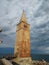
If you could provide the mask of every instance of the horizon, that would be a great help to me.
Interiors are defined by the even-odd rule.
[[[0,54],[5,55],[3,54],[8,54],[6,55],[10,54],[14,54],[14,47],[4,47],[2,48],[1,46],[0,50]],[[45,53],[43,53],[35,52],[35,51],[31,49],[30,52],[30,54],[34,54],[45,55],[49,55],[49,54]],[[7,53],[7,51],[8,51],[8,52]],[[33,51],[33,52],[32,53],[32,51]]]

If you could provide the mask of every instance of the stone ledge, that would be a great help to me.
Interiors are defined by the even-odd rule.
[[[32,62],[31,57],[27,57],[29,58],[14,58],[12,61],[17,63],[21,65],[22,63],[22,65],[26,63],[27,65],[31,63]]]

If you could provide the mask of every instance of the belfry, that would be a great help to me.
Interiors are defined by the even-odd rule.
[[[27,22],[24,11],[23,11],[20,21],[17,25],[16,34],[15,46],[14,51],[14,55],[19,57],[22,58],[26,58],[30,57],[30,26]]]

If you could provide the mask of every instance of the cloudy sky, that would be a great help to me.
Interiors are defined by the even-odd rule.
[[[49,54],[49,0],[0,0],[0,26],[2,29],[3,30],[1,34],[0,32],[0,39],[3,40],[3,43],[0,44],[0,47],[3,47],[1,48],[6,47],[12,47],[13,49],[15,42],[15,36],[16,28],[16,24],[19,23],[21,16],[21,15],[24,9],[26,15],[27,21],[30,25],[30,40],[31,48],[32,52],[37,53],[35,52],[41,53],[45,53]]]

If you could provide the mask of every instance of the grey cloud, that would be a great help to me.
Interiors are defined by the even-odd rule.
[[[23,0],[24,1],[21,0],[21,3],[20,0],[3,0],[5,1],[1,1],[0,8],[0,12],[2,11],[2,13],[0,13],[0,21],[0,25],[3,29],[3,31],[4,32],[0,33],[0,38],[3,39],[4,43],[3,41],[4,44],[2,45],[1,43],[0,47],[13,47],[15,42],[15,36],[16,24],[19,23],[21,15],[23,8],[25,11],[27,20],[30,25],[30,32],[31,44],[31,48],[33,51],[32,52],[36,53],[34,52],[42,53],[49,53],[48,50],[47,46],[48,47],[49,46],[48,42],[49,44],[49,11],[48,13],[49,7],[49,3],[48,5],[49,1],[47,0],[35,0],[37,1],[33,0],[34,1],[30,0],[27,0],[29,1]],[[43,46],[45,50],[43,50],[42,52]],[[2,5],[2,9],[1,7]]]

